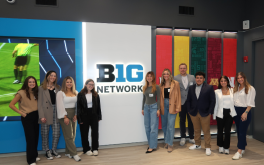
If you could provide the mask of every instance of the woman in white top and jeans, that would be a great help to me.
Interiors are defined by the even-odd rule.
[[[217,120],[217,144],[219,147],[219,152],[222,153],[229,154],[230,140],[231,133],[230,135],[230,133],[233,121],[233,117],[237,115],[234,108],[233,97],[233,90],[230,85],[230,83],[228,77],[223,75],[219,79],[219,83],[218,88],[215,92],[216,98],[216,103],[215,105],[213,118]],[[225,137],[223,140],[223,130],[225,133]]]
[[[237,160],[241,158],[242,158],[242,154],[244,154],[246,145],[247,145],[246,139],[246,135],[248,127],[251,121],[251,108],[256,106],[255,105],[255,100],[256,92],[254,88],[254,87],[249,84],[245,75],[243,72],[238,72],[235,78],[234,97],[234,102],[235,108],[237,115],[234,119],[236,126],[237,130],[238,144],[237,143],[238,150],[234,156],[233,155],[233,160]]]
[[[66,156],[70,158],[74,157],[75,161],[80,161],[81,159],[77,154],[76,146],[75,145],[74,141],[75,141],[77,121],[77,93],[78,93],[75,89],[75,84],[73,78],[69,76],[63,79],[62,88],[57,94],[56,101],[57,99],[57,113],[59,121],[60,122],[65,141],[66,145],[65,152],[65,156]]]

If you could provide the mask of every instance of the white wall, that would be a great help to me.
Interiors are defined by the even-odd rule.
[[[114,24],[92,23],[83,23],[83,32],[84,72],[84,81],[89,78],[94,80],[96,86],[115,85],[144,85],[144,79],[146,72],[151,70],[151,26],[129,25]],[[102,119],[99,124],[99,141],[100,145],[116,144],[147,141],[145,131],[143,117],[141,113],[142,100],[143,96],[142,92],[130,93],[111,93],[99,93],[101,101]],[[143,66],[143,81],[135,83],[129,82],[120,83],[122,82],[103,83],[95,82],[99,74],[96,64],[111,64],[115,66],[115,64],[124,64],[124,68],[129,64],[139,64]],[[124,77],[126,77],[125,70],[124,71]],[[135,75],[134,71],[132,75]]]

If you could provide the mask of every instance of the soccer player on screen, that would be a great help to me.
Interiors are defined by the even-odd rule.
[[[30,61],[30,54],[32,50],[33,47],[39,45],[37,44],[19,43],[14,49],[13,54],[12,52],[12,57],[16,57],[14,65],[14,73],[15,79],[13,83],[13,84],[17,84],[21,83],[22,76],[24,76],[24,80],[27,75],[27,67]]]

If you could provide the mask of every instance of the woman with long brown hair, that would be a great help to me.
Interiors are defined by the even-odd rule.
[[[102,120],[100,101],[99,95],[98,94],[95,90],[95,85],[93,80],[92,79],[87,79],[83,88],[80,92],[77,97],[77,114],[78,122],[80,126],[81,137],[83,149],[83,153],[88,154],[86,155],[93,156],[91,155],[97,156],[98,154],[99,141],[98,140],[99,134],[98,129],[99,125],[99,121]],[[92,130],[91,132],[92,146],[90,147],[88,139],[88,134],[90,125]]]
[[[143,96],[142,111],[142,115],[144,115],[144,124],[149,146],[146,152],[147,153],[151,153],[151,152],[156,150],[157,146],[158,136],[158,125],[159,121],[158,118],[160,114],[160,89],[158,85],[156,85],[156,81],[155,77],[154,72],[150,71],[146,74],[145,79],[145,84],[143,87]],[[156,100],[157,97],[157,102]]]
[[[56,98],[57,104],[57,112],[59,121],[61,126],[65,141],[66,145],[65,152],[65,156],[69,157],[70,158],[74,158],[75,161],[80,161],[81,159],[77,154],[77,150],[75,144],[76,129],[77,123],[76,125],[77,117],[77,95],[78,93],[75,88],[75,84],[73,78],[69,76],[67,76],[63,81],[61,91],[59,91]]]
[[[246,145],[247,145],[246,139],[246,135],[248,127],[251,121],[251,108],[256,106],[255,105],[255,100],[256,92],[254,88],[254,87],[249,84],[245,75],[243,72],[238,72],[235,78],[234,95],[234,104],[237,115],[234,118],[237,130],[238,144],[237,143],[238,150],[234,156],[233,155],[233,160],[237,160],[241,158],[242,158],[242,154],[244,154]]]
[[[50,160],[53,160],[53,155],[57,158],[61,157],[56,151],[60,135],[60,126],[59,121],[57,116],[56,103],[56,95],[60,89],[60,87],[57,83],[57,76],[56,72],[51,70],[47,72],[43,81],[39,89],[38,98],[39,96],[38,102],[39,122],[41,125],[42,146],[42,150],[46,152],[46,158]],[[52,127],[53,134],[52,148],[50,151],[49,146],[49,134],[50,124]]]
[[[26,141],[26,153],[27,161],[29,165],[36,165],[36,161],[37,161],[41,160],[38,157],[38,149],[37,151],[39,135],[38,112],[37,102],[38,98],[38,87],[36,79],[32,76],[30,76],[26,78],[22,87],[16,94],[15,97],[10,103],[9,107],[21,115],[21,121],[24,129]],[[19,109],[17,109],[15,105],[18,101],[19,105]]]
[[[167,148],[167,152],[172,152],[173,148],[173,142],[175,130],[175,124],[176,116],[181,110],[181,99],[180,86],[178,81],[173,80],[173,77],[170,70],[168,69],[164,69],[162,73],[162,78],[160,86],[161,97],[160,102],[161,111],[162,129],[164,133],[165,145],[164,147]]]

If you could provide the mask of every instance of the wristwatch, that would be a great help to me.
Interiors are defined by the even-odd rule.
[[[244,112],[248,114],[249,111],[246,111]]]

